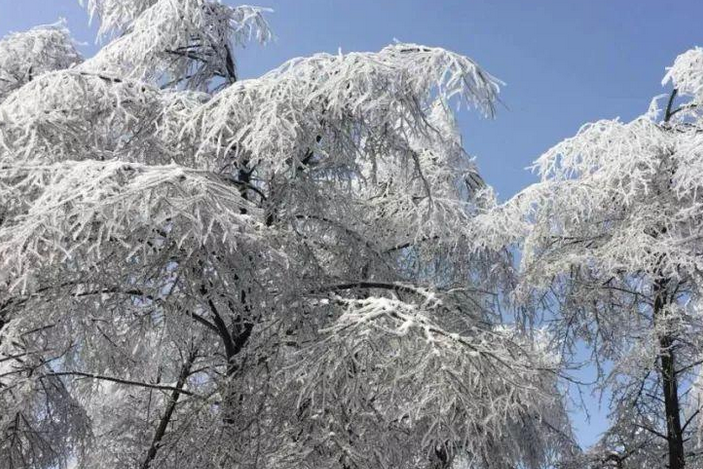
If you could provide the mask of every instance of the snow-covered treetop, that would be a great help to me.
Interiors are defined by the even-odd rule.
[[[81,69],[127,79],[132,79],[168,87],[179,84],[191,89],[205,90],[216,80],[229,84],[237,80],[233,49],[253,39],[263,44],[271,40],[272,34],[260,8],[248,6],[231,7],[221,3],[207,0],[109,1],[90,0],[87,5],[90,12],[101,20],[101,33],[118,30],[122,33],[83,65]]]
[[[64,22],[62,21],[55,24],[36,27],[28,31],[12,34],[0,40],[0,103],[13,91],[46,72],[68,68],[83,61],[81,54],[77,51]]]
[[[703,49],[699,47],[695,47],[678,56],[675,60],[672,66],[668,68],[666,75],[662,81],[662,85],[670,84],[677,90],[678,94],[689,97],[692,100],[689,106],[693,105],[698,106],[703,102]]]
[[[408,44],[394,44],[376,53],[318,54],[308,58],[297,58],[257,79],[240,81],[218,95],[196,115],[199,120],[193,131],[204,134],[219,152],[248,152],[255,158],[270,158],[274,164],[290,164],[285,158],[304,158],[306,148],[313,146],[332,156],[332,148],[341,148],[336,157],[356,156],[354,149],[367,156],[382,154],[391,157],[397,152],[407,152],[408,142],[404,135],[419,134],[437,140],[442,138],[425,120],[436,100],[444,102],[456,96],[488,115],[493,114],[493,103],[499,88],[499,82],[478,67],[472,60],[441,49]],[[279,107],[258,105],[262,102],[278,102],[287,107],[284,113]]]
[[[569,272],[572,265],[590,265],[607,277],[624,272],[651,275],[656,271],[680,279],[697,278],[702,268],[698,247],[701,237],[698,227],[703,215],[703,203],[700,199],[703,141],[697,127],[686,122],[684,114],[696,111],[703,84],[703,55],[697,47],[681,55],[668,70],[665,81],[674,84],[677,95],[689,98],[682,102],[669,99],[668,107],[627,122],[605,119],[584,125],[575,136],[566,139],[550,149],[537,159],[533,166],[541,181],[525,189],[486,217],[485,229],[504,232],[503,241],[524,239],[523,265],[527,268],[539,258],[539,266],[533,273],[549,283],[555,274]],[[651,120],[654,114],[660,115],[661,121]]]
[[[95,19],[99,20],[100,26],[97,36],[102,37],[111,34],[119,34],[128,28],[138,16],[158,2],[160,0],[80,0],[80,4],[86,8],[90,16],[91,21]]]
[[[210,100],[206,94],[166,91],[130,80],[112,78],[78,68],[43,75],[9,97],[0,107],[0,140],[6,150],[0,157],[22,174],[41,165],[71,160],[119,160],[154,165],[178,164],[191,169],[207,169],[223,175],[245,164],[255,167],[259,188],[275,183],[279,197],[292,188],[288,181],[304,161],[320,177],[355,181],[351,187],[345,182],[321,199],[302,199],[280,213],[297,218],[307,200],[319,205],[322,200],[344,206],[361,217],[379,216],[395,206],[394,219],[385,221],[391,229],[387,247],[434,238],[441,233],[454,239],[454,246],[466,229],[470,206],[466,197],[483,188],[475,168],[464,152],[447,104],[456,95],[490,115],[499,84],[469,59],[442,50],[398,43],[377,53],[317,56],[293,61],[263,77],[235,83]],[[363,203],[343,188],[364,188]],[[7,176],[13,178],[18,175],[9,170]],[[379,199],[379,187],[385,195]]]

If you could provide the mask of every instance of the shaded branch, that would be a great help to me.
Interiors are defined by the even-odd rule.
[[[174,391],[196,397],[200,397],[199,395],[187,390],[172,386],[147,383],[102,375],[77,371],[65,371],[63,372],[56,372],[44,374],[41,378],[55,376],[59,377],[62,376],[76,376],[107,381],[114,382],[119,384],[168,391]]]

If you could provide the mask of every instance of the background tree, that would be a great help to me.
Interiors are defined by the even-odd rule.
[[[26,61],[6,61],[0,76],[21,76],[0,104],[0,459],[9,467],[150,467],[171,468],[260,467],[449,467],[457,461],[481,467],[539,467],[570,447],[570,433],[554,380],[557,363],[543,339],[535,341],[518,329],[501,325],[499,299],[513,278],[507,251],[487,249],[473,237],[473,219],[494,202],[462,146],[449,106],[455,100],[491,115],[499,83],[471,60],[442,49],[397,43],[375,53],[323,54],[293,60],[259,78],[238,82],[232,50],[246,40],[269,41],[271,34],[259,8],[229,6],[205,0],[89,0],[86,8],[101,22],[100,33],[111,40],[96,56],[81,62],[60,26],[26,33],[49,38],[30,49],[24,35],[8,36],[0,46],[21,56],[54,57],[39,73],[23,73]]]
[[[523,304],[537,304],[556,341],[568,352],[580,338],[593,346],[593,364],[601,371],[600,384],[611,392],[611,427],[586,459],[601,467],[697,467],[701,466],[699,376],[701,359],[701,228],[703,221],[701,190],[701,100],[703,96],[703,50],[695,48],[678,57],[663,81],[674,86],[670,95],[656,98],[647,114],[628,123],[608,119],[583,126],[575,137],[566,139],[542,155],[534,165],[542,179],[487,216],[487,229],[515,235],[522,240],[521,281],[516,295]],[[585,460],[578,460],[575,465],[582,468]]]

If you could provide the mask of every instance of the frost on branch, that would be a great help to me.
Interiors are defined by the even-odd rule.
[[[97,36],[102,37],[112,33],[117,34],[122,32],[130,26],[136,18],[160,0],[80,0],[80,4],[86,8],[90,16],[91,20],[97,19],[100,24],[100,28]]]
[[[519,464],[532,468],[540,467],[552,457],[554,448],[568,451],[570,439],[567,419],[559,400],[555,400],[557,363],[546,348],[534,347],[515,329],[488,326],[462,292],[447,293],[398,285],[404,294],[411,294],[407,301],[378,296],[362,299],[336,298],[345,309],[337,320],[321,331],[323,335],[320,341],[292,355],[290,359],[303,364],[290,369],[300,386],[296,392],[298,413],[317,423],[306,423],[306,439],[316,443],[330,463],[341,456],[345,464],[363,467],[403,466],[403,461],[430,459],[447,462],[456,460],[481,467],[501,467]]]
[[[695,47],[678,56],[671,67],[669,67],[665,76],[662,81],[662,85],[670,84],[681,94],[691,97],[696,104],[703,102],[703,49],[699,47]]]
[[[337,203],[333,220],[344,212],[368,218],[368,222],[388,226],[388,248],[465,231],[472,204],[468,203],[483,185],[475,167],[461,147],[449,107],[453,98],[491,115],[499,83],[469,59],[441,49],[407,44],[395,44],[376,53],[322,54],[293,60],[260,78],[236,83],[217,95],[196,112],[195,118],[183,131],[193,139],[201,138],[198,155],[222,168],[257,167],[256,174],[285,205],[276,207],[278,217],[295,217],[320,211],[320,207],[310,206],[326,200]],[[316,180],[327,180],[329,184],[309,184]],[[307,195],[293,195],[304,187]]]
[[[525,240],[528,248],[524,254],[523,264],[526,268],[533,262],[539,262],[541,267],[530,270],[532,284],[539,285],[557,274],[570,271],[572,265],[585,263],[605,276],[626,272],[638,272],[645,265],[659,265],[658,270],[675,277],[697,276],[701,266],[695,245],[700,236],[698,224],[703,216],[703,207],[699,199],[700,186],[700,138],[695,131],[668,132],[648,119],[637,119],[629,123],[614,121],[601,121],[584,126],[577,135],[562,142],[541,156],[535,164],[542,181],[524,190],[499,209],[507,217],[517,214],[531,224]],[[653,267],[641,274],[653,274]]]
[[[39,26],[25,32],[14,33],[0,40],[0,104],[13,91],[43,74],[50,71],[65,69],[82,62],[82,57],[76,48],[63,21],[52,25]]]
[[[65,467],[64,462],[72,457],[72,447],[81,450],[83,444],[88,442],[89,422],[81,406],[68,391],[59,378],[25,382],[20,389],[6,388],[0,395],[0,407],[3,411],[0,417],[0,452],[3,456],[3,463],[10,467]],[[4,364],[0,361],[0,383],[6,375]]]
[[[88,0],[89,11],[104,21],[101,25],[101,33],[116,29],[124,29],[123,34],[116,38],[81,66],[82,70],[137,80],[168,87],[181,84],[190,89],[206,90],[216,78],[228,84],[236,80],[236,76],[233,48],[244,44],[253,38],[264,44],[271,39],[272,35],[261,9],[249,6],[231,7],[222,3],[205,0],[174,0],[142,1]]]
[[[174,161],[186,166],[194,166],[192,156],[178,150],[179,142],[175,136],[194,110],[209,98],[207,94],[192,92],[165,92],[139,82],[124,80],[73,70],[68,70],[46,74],[20,89],[0,105],[0,144],[4,150],[0,155],[0,159],[11,165],[22,161],[42,164],[72,160],[108,160],[116,158],[126,161],[166,165]]]
[[[17,166],[0,177],[0,195],[10,203],[3,208],[10,219],[0,227],[0,254],[5,281],[11,280],[10,289],[19,284],[24,292],[32,272],[42,266],[70,263],[80,270],[107,256],[113,246],[118,246],[123,252],[121,261],[145,256],[168,238],[179,248],[193,249],[214,243],[226,250],[235,250],[239,241],[254,235],[256,211],[223,181],[193,170],[187,170],[174,165],[169,167],[147,166],[116,161],[106,162],[86,162],[38,166]],[[250,214],[241,214],[245,207]]]
[[[205,134],[208,140],[201,151],[214,151],[219,154],[234,152],[239,155],[246,154],[253,164],[264,158],[275,168],[287,164],[290,157],[301,161],[310,146],[330,158],[339,158],[338,164],[351,163],[347,158],[371,160],[382,155],[387,158],[407,156],[407,135],[415,134],[429,136],[437,132],[425,120],[436,98],[448,100],[455,96],[487,114],[492,114],[499,83],[469,59],[441,49],[407,44],[395,44],[375,53],[351,53],[343,55],[318,54],[311,57],[294,59],[258,79],[241,81],[227,88],[199,112],[191,131]],[[273,105],[260,106],[265,102]]]

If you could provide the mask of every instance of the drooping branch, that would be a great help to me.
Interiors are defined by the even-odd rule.
[[[422,291],[415,287],[403,284],[386,282],[360,281],[358,282],[344,283],[324,286],[310,291],[311,294],[324,293],[357,289],[378,289],[422,295]]]
[[[47,373],[42,376],[75,376],[107,381],[113,382],[124,385],[168,391],[176,391],[180,393],[195,397],[202,397],[191,391],[182,388],[182,387],[148,383],[103,375],[78,371],[56,371],[58,372]]]

